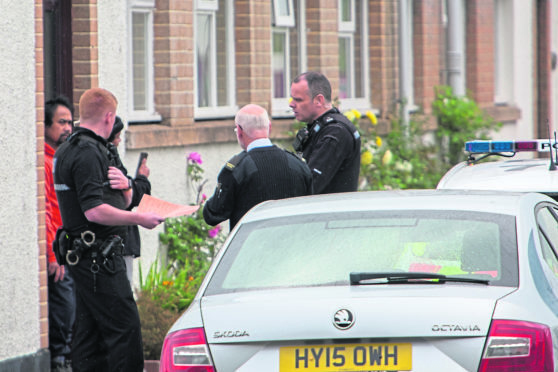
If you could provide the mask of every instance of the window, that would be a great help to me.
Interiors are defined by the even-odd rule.
[[[414,56],[413,41],[413,0],[406,0],[401,3],[402,7],[401,21],[406,23],[402,30],[402,40],[400,44],[403,46],[402,53],[400,54],[402,58],[402,65],[403,71],[401,76],[406,102],[405,102],[407,109],[412,111],[417,109],[414,105],[414,61],[413,54]]]
[[[464,211],[400,211],[396,212],[381,211],[311,214],[268,219],[242,224],[231,240],[206,290],[206,295],[281,287],[347,285],[352,272],[398,272],[402,273],[413,272],[436,273],[450,276],[490,280],[490,285],[513,286],[518,284],[517,248],[514,216]],[[261,255],[261,246],[266,246],[266,256]]]
[[[236,109],[234,105],[234,33],[231,2],[223,0],[197,0],[196,5],[194,34],[195,50],[195,78],[196,90],[195,115],[196,119],[204,119],[230,116],[234,116]]]
[[[512,48],[513,37],[509,37],[513,34],[513,2],[505,0],[495,0],[494,14],[495,18],[494,25],[495,35],[494,40],[495,44],[494,53],[495,60],[494,71],[495,103],[500,104],[511,103],[512,99],[513,85],[513,79],[509,78],[512,76],[514,60],[512,53]]]
[[[546,263],[554,275],[558,278],[558,248],[556,245],[558,241],[558,210],[547,207],[540,209],[537,214],[537,220],[539,228],[539,235],[541,239],[543,258]]]
[[[280,26],[291,27],[295,26],[295,20],[293,4],[293,0],[273,0],[273,10],[274,26]]]
[[[339,10],[338,14],[339,34],[339,97],[343,108],[367,109],[371,105],[368,101],[368,58],[367,54],[368,46],[367,39],[368,35],[367,28],[367,2],[363,0],[339,0]]]
[[[153,49],[153,17],[154,1],[150,0],[137,0],[132,2],[131,9],[131,41],[130,45],[131,55],[130,85],[129,90],[131,93],[129,122],[142,122],[159,121],[160,117],[155,111],[154,104]]]
[[[288,105],[288,99],[290,96],[290,83],[298,74],[306,70],[306,56],[305,11],[305,0],[300,0],[296,2],[297,6],[294,8],[292,0],[273,0],[273,9],[274,13],[272,31],[272,87],[273,91],[272,114],[273,117],[292,117],[292,113]]]

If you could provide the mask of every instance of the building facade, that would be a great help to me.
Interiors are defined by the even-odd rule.
[[[504,125],[494,138],[546,138],[557,126],[558,79],[556,69],[558,10],[550,0],[79,0],[36,0],[32,3],[0,1],[9,14],[0,26],[2,52],[0,78],[3,89],[2,151],[4,156],[2,190],[7,197],[0,216],[2,223],[0,244],[6,269],[0,292],[8,300],[0,308],[0,332],[5,336],[0,343],[0,370],[40,371],[48,360],[48,335],[44,214],[43,121],[44,101],[61,93],[71,98],[76,105],[85,90],[96,85],[111,90],[119,100],[118,114],[128,123],[120,151],[129,170],[134,170],[140,150],[148,152],[153,195],[175,203],[189,204],[195,196],[186,176],[186,155],[193,150],[201,153],[207,178],[206,193],[211,195],[217,175],[224,162],[239,150],[233,130],[236,110],[248,102],[263,105],[272,115],[272,136],[274,140],[286,139],[294,121],[288,107],[290,81],[300,72],[318,69],[329,77],[340,109],[372,110],[385,123],[394,112],[430,112],[436,85],[450,85],[458,94],[470,94],[487,112]],[[157,253],[160,228],[150,231],[142,230],[142,258],[136,261],[146,272]]]

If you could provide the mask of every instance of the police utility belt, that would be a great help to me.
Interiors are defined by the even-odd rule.
[[[122,238],[118,235],[114,235],[106,239],[97,239],[94,233],[88,230],[82,232],[79,238],[74,238],[66,231],[62,228],[58,228],[55,239],[53,243],[53,250],[57,260],[60,265],[68,265],[72,266],[77,265],[81,258],[91,257],[93,261],[106,265],[109,259],[116,255],[122,255],[124,246]]]

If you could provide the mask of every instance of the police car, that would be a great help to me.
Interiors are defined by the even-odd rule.
[[[558,259],[551,257],[558,237],[558,203],[543,194],[493,191],[433,190],[399,190],[326,194],[264,202],[248,212],[231,232],[208,272],[194,300],[168,332],[162,349],[160,371],[247,372],[437,371],[558,372]]]
[[[501,190],[525,192],[539,192],[548,195],[558,201],[558,148],[556,140],[528,140],[526,141],[471,141],[466,143],[465,151],[469,153],[469,159],[456,165],[443,176],[436,188],[440,189],[479,190]],[[523,159],[514,159],[515,154],[529,152],[551,153],[549,158]],[[488,157],[499,157],[507,160],[488,162],[479,162]]]

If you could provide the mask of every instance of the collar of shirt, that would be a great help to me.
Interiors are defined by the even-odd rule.
[[[267,147],[272,146],[272,144],[269,138],[260,138],[262,139],[257,139],[251,142],[247,147],[247,152],[255,148],[263,147]]]

